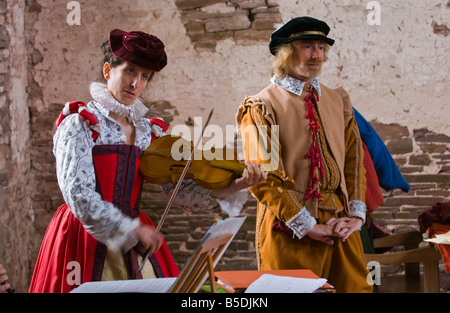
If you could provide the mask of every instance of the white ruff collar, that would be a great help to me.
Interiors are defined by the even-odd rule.
[[[128,120],[135,123],[144,116],[148,112],[148,108],[137,98],[134,103],[129,106],[123,104],[117,101],[111,94],[108,90],[106,85],[102,83],[92,82],[90,88],[90,92],[92,97],[96,101],[104,108],[109,112],[112,112],[128,118]]]

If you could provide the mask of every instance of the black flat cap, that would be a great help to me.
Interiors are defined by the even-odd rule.
[[[296,40],[303,39],[317,39],[324,40],[328,45],[332,46],[335,41],[327,36],[331,28],[324,22],[320,20],[310,17],[305,16],[303,17],[298,17],[291,20],[285,24],[277,30],[271,35],[271,41],[269,46],[271,54],[276,55],[276,49],[279,45],[291,42]]]

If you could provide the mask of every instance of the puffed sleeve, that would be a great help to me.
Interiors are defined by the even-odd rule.
[[[237,115],[237,122],[241,129],[241,134],[243,141],[244,156],[246,161],[254,161],[259,165],[263,166],[267,163],[269,151],[272,156],[275,155],[277,160],[269,159],[271,170],[277,172],[279,176],[284,177],[282,158],[280,153],[281,149],[277,136],[271,133],[271,125],[277,124],[274,117],[262,100],[254,97],[247,97],[239,108]],[[275,187],[271,186],[271,183],[266,181],[249,188],[254,197],[274,213],[280,221],[287,225],[299,239],[303,238],[312,228],[316,224],[316,220],[307,210],[302,203],[297,200],[292,191],[288,190],[281,190]],[[278,151],[278,154],[273,154],[273,151]],[[256,153],[256,161],[254,158]]]
[[[349,200],[349,217],[358,217],[365,221],[367,208],[365,203],[366,185],[366,179],[364,163],[364,154],[363,145],[358,126],[356,122],[353,107],[348,93],[342,88],[338,88],[337,91],[341,94],[344,104],[344,116],[346,124],[345,133],[345,143],[346,155],[344,171]]]
[[[72,114],[64,119],[55,133],[53,152],[56,158],[56,167],[58,183],[65,201],[72,212],[80,221],[88,233],[111,249],[118,250],[118,249],[127,250],[137,243],[137,239],[131,231],[139,225],[139,220],[128,217],[112,204],[103,200],[100,194],[95,191],[96,184],[95,173],[92,156],[92,148],[94,144],[92,137],[92,132],[87,121],[83,120],[78,114]]]

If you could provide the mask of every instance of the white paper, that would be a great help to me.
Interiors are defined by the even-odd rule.
[[[142,279],[130,280],[108,281],[89,282],[85,283],[71,291],[71,293],[168,293],[175,282],[177,278],[155,278],[153,279]]]
[[[89,282],[85,283],[71,291],[71,293],[166,293],[170,292],[172,287],[175,283],[177,278],[156,278],[154,279],[120,280],[121,281],[107,281]],[[186,265],[191,261],[192,257],[201,246],[202,243],[208,242],[229,233],[232,233],[232,237],[226,247],[230,244],[232,240],[239,230],[246,218],[247,217],[238,217],[236,218],[229,218],[212,225],[199,244],[194,253],[190,256]],[[225,248],[217,259],[214,265],[215,266],[227,248]],[[207,273],[201,278],[206,280]],[[184,268],[181,273],[187,269]]]
[[[187,264],[191,261],[193,256],[198,249],[200,249],[201,245],[205,243],[213,240],[230,233],[233,235],[222,251],[217,257],[213,265],[215,267],[226,250],[234,238],[244,222],[246,218],[245,216],[243,217],[231,217],[224,220],[220,220],[217,224],[213,224],[203,237],[193,254],[189,258]],[[206,271],[203,276],[200,277],[200,280],[205,280],[209,274]]]
[[[200,243],[200,244],[211,241],[224,235],[229,233],[233,234],[232,238],[236,235],[239,230],[247,217],[231,217],[233,218],[228,218],[224,220],[220,220],[217,224],[213,224],[204,236]],[[230,242],[233,240],[231,239]]]
[[[289,277],[269,274],[264,274],[251,284],[244,293],[312,293],[323,286],[328,280],[321,278],[317,279]]]

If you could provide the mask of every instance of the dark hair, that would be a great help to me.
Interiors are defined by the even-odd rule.
[[[103,53],[103,59],[101,65],[101,77],[103,77],[103,65],[107,62],[113,67],[119,66],[120,65],[126,61],[116,57],[112,52],[109,45],[109,41],[110,40],[106,41],[101,45],[101,49]]]
[[[103,71],[103,67],[106,62],[107,62],[113,67],[119,66],[125,62],[126,61],[115,56],[112,52],[109,44],[109,40],[104,42],[101,46],[101,47],[103,54],[103,59],[101,65],[101,76],[104,80]],[[153,70],[148,80],[149,83],[151,79],[152,79],[155,73]]]

